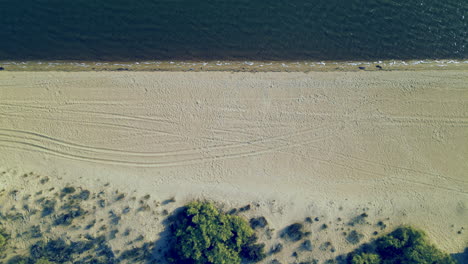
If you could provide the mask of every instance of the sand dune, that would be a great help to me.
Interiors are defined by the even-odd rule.
[[[467,224],[468,206],[468,71],[424,71],[388,72],[253,73],[193,72],[0,72],[0,163],[4,170],[16,169],[59,177],[68,182],[91,185],[99,181],[108,181],[123,190],[154,194],[161,197],[177,196],[179,202],[198,197],[212,198],[234,205],[255,201],[263,206],[259,213],[266,214],[277,228],[312,214],[321,214],[330,220],[341,214],[351,215],[356,208],[368,207],[373,220],[389,216],[393,225],[408,223],[425,229],[441,248],[451,252],[460,252],[467,245],[468,233],[456,234],[457,228]],[[4,177],[3,184],[13,184],[14,177]]]

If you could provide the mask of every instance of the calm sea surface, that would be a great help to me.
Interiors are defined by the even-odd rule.
[[[261,59],[284,60],[312,59],[325,60],[417,59],[468,58],[468,0],[251,0],[35,0],[0,0],[0,60],[122,60],[207,59]]]

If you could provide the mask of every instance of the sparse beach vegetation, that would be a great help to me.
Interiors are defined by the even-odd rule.
[[[432,244],[428,240],[424,232],[412,227],[404,226],[406,227],[400,227],[388,234],[382,236],[365,248],[367,250],[358,250],[349,255],[349,260],[350,264],[398,264],[403,263],[426,264],[432,263],[443,264],[456,264],[455,260],[447,254],[438,249]]]
[[[178,208],[174,198],[153,201],[148,194],[140,201],[128,197],[127,193],[105,190],[95,192],[78,187],[69,186],[55,190],[44,191],[36,191],[35,202],[28,204],[26,198],[31,194],[18,190],[7,192],[12,203],[7,207],[0,207],[0,263],[13,264],[129,264],[170,263],[193,264],[281,263],[288,258],[299,264],[318,263],[363,264],[457,264],[454,258],[431,243],[423,231],[409,226],[398,227],[388,234],[384,230],[390,222],[389,218],[373,218],[367,213],[353,213],[343,218],[334,216],[335,221],[328,221],[329,217],[324,214],[319,217],[306,217],[301,221],[294,222],[275,231],[275,218],[262,216],[254,202],[233,209],[212,201],[192,201]],[[128,228],[126,220],[132,213],[147,217],[161,218],[164,229],[160,239],[150,239],[136,227]],[[349,246],[358,248],[350,253],[334,253],[340,246],[336,240],[325,237],[334,232]],[[38,223],[24,226],[24,219],[41,219]],[[18,254],[18,239],[28,247]],[[111,246],[120,239],[125,242],[123,247]],[[144,211],[135,210],[143,204],[147,207]],[[364,232],[363,227],[372,228]],[[104,207],[96,206],[104,202]],[[115,194],[121,198],[115,200]],[[463,230],[462,226],[454,230]],[[366,239],[373,236],[370,241]]]

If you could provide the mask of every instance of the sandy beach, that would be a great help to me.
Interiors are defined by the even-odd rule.
[[[19,176],[25,173],[50,177],[54,186],[76,185],[98,192],[108,182],[113,189],[139,196],[150,194],[152,198],[161,201],[174,197],[176,201],[167,207],[168,212],[192,199],[212,199],[228,208],[254,204],[247,216],[265,215],[271,227],[277,230],[306,217],[320,217],[320,224],[326,223],[331,227],[322,231],[318,223],[310,227],[317,245],[329,240],[336,248],[335,252],[317,250],[316,259],[325,260],[350,251],[357,245],[350,245],[341,233],[346,226],[336,218],[350,219],[365,210],[370,224],[384,219],[389,229],[402,224],[410,224],[425,230],[430,238],[442,249],[450,253],[461,253],[468,245],[468,86],[468,70],[418,70],[414,71],[305,72],[91,72],[28,72],[0,71],[0,189],[17,189],[24,193],[34,192],[43,187]],[[162,227],[151,219],[123,219],[126,224],[138,221],[135,228],[155,239]],[[372,224],[360,227],[364,242],[369,241],[376,227]],[[287,250],[277,259],[290,263],[291,257]],[[14,201],[7,197],[0,198],[5,208]],[[113,242],[116,247],[122,242],[119,237]],[[275,235],[268,245],[277,240]]]

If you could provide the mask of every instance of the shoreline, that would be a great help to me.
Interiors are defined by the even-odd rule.
[[[202,72],[222,71],[241,72],[313,72],[334,71],[338,72],[342,71],[346,72],[365,71],[404,71],[427,70],[468,70],[468,59],[462,60],[457,60],[446,59],[442,60],[410,60],[406,61],[400,60],[368,61],[152,61],[130,62],[108,61],[97,62],[91,61],[0,61],[0,66],[5,71],[64,71],[68,72],[89,71],[179,71],[185,72],[187,71]]]

